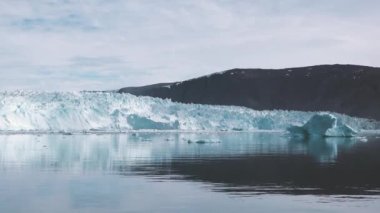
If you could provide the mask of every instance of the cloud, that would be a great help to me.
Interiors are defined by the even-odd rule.
[[[47,31],[67,29],[74,29],[88,31],[95,30],[98,28],[87,21],[88,20],[77,14],[69,14],[69,15],[62,17],[47,18],[41,17],[31,18],[27,18],[16,20],[11,23],[16,27],[25,30],[32,30]]]
[[[380,31],[380,16],[376,10],[380,5],[380,1],[334,0],[307,1],[297,0],[258,0],[254,1],[210,0],[177,1],[173,0],[138,1],[108,0],[18,0],[5,0],[0,2],[0,72],[0,89],[40,89],[49,90],[114,89],[119,87],[181,80],[237,67],[252,67],[275,68],[330,63],[347,63],[380,66],[378,55]]]

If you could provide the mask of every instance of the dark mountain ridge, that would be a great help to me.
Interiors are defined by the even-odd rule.
[[[287,110],[314,111],[329,111],[347,114],[353,116],[361,117],[380,120],[380,68],[355,65],[320,65],[315,66],[280,69],[233,69],[218,73],[181,82],[155,84],[141,87],[128,87],[120,89],[118,92],[125,93],[129,93],[140,96],[147,96],[163,98],[168,98],[176,102],[218,105],[228,105],[243,106],[257,110],[272,110],[276,109]]]

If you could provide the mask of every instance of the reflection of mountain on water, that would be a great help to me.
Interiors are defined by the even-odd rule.
[[[186,180],[194,180],[216,184],[216,190],[235,192],[270,193],[313,194],[378,194],[380,191],[371,191],[380,187],[380,178],[378,153],[380,146],[376,142],[368,144],[362,144],[353,150],[341,153],[337,157],[336,163],[332,164],[322,164],[316,163],[312,157],[307,155],[295,155],[251,156],[242,158],[222,159],[207,159],[195,161],[176,161],[158,166],[149,168],[149,173],[159,176],[166,175],[179,175]]]
[[[363,194],[380,193],[376,189],[380,188],[380,159],[378,155],[380,148],[380,140],[371,137],[366,144],[355,139],[332,138],[303,141],[287,138],[283,135],[278,133],[231,133],[209,134],[174,133],[137,133],[139,134],[116,135],[0,135],[0,168],[4,171],[18,168],[34,170],[38,169],[69,172],[102,172],[126,175],[143,175],[166,179],[176,178],[188,181],[200,181],[211,185],[213,189],[228,192],[266,193],[349,194]],[[188,143],[188,140],[195,141],[200,139],[205,140],[205,144]]]

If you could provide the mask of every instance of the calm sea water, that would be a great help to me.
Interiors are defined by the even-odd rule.
[[[292,139],[280,133],[241,133],[144,133],[89,135],[0,135],[0,212],[53,212],[57,213],[62,212],[380,212],[380,137],[373,135],[362,138],[345,139],[341,138],[315,139],[306,141]]]

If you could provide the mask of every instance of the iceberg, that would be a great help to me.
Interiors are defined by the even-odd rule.
[[[351,137],[357,134],[357,131],[351,127],[345,124],[335,116],[331,114],[321,113],[322,114],[317,114],[313,116],[302,126],[291,126],[287,128],[288,132],[293,136],[310,137],[329,137],[327,136],[334,137]]]
[[[147,97],[138,97],[127,93],[101,92],[65,92],[5,91],[0,93],[0,132],[100,132],[111,132],[144,131],[150,130],[157,131],[255,131],[259,130],[272,131],[283,131],[290,126],[299,126],[307,122],[317,112],[309,112],[274,110],[259,111],[243,107],[231,106],[223,106],[177,103],[167,99]],[[379,124],[366,119],[357,118],[335,113],[329,113],[332,117],[318,118],[314,118],[304,127],[307,131],[319,134],[346,134],[351,127],[355,129],[378,129]],[[331,124],[337,128],[330,128]],[[336,123],[332,116],[337,119]],[[340,125],[344,123],[349,126]]]

